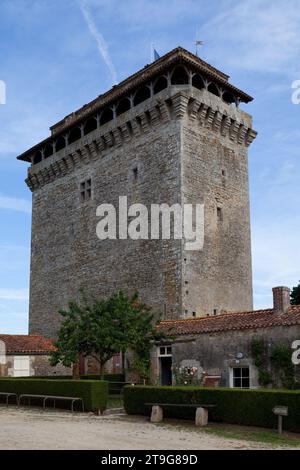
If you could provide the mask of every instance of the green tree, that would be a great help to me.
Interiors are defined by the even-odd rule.
[[[291,304],[294,305],[300,305],[300,280],[298,286],[294,287],[293,288],[291,292]]]
[[[164,337],[164,334],[157,331],[150,309],[144,304],[139,301],[137,293],[131,298],[119,292],[107,299],[98,300],[88,296],[84,291],[80,291],[80,302],[70,301],[68,310],[60,310],[63,319],[55,345],[57,349],[51,355],[50,361],[53,366],[60,363],[68,367],[78,363],[80,356],[84,357],[91,356],[99,363],[101,377],[105,363],[120,351],[124,357],[126,350],[131,349],[136,352],[138,360],[142,362],[143,366],[150,361],[150,350],[153,342]]]
[[[157,328],[160,320],[155,320],[150,308],[139,300],[137,294],[131,299],[133,308],[130,315],[130,327],[128,332],[129,336],[129,349],[131,349],[134,354],[134,358],[131,367],[133,369],[139,374],[141,378],[147,380],[150,376],[151,359],[150,358],[151,350],[154,344],[169,339],[165,333]]]

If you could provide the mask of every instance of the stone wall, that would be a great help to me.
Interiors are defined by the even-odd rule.
[[[251,119],[247,114],[229,105],[205,90],[200,91],[188,85],[175,85],[170,87],[135,107],[61,151],[31,167],[27,181],[33,193],[31,272],[29,333],[55,338],[61,319],[57,310],[67,307],[68,300],[77,296],[80,288],[84,287],[98,297],[110,295],[120,288],[129,294],[138,291],[144,301],[165,318],[176,318],[193,313],[200,315],[212,313],[213,309],[240,310],[251,309],[252,301],[247,164],[247,148],[255,136],[251,128]],[[96,235],[96,207],[103,203],[111,203],[117,206],[119,196],[128,196],[128,203],[142,203],[148,206],[153,203],[166,203],[170,205],[182,202],[205,203],[205,243],[203,252],[184,252],[182,240],[99,240]],[[92,180],[92,198],[84,203],[80,202],[80,184],[88,179]],[[223,216],[222,226],[216,227],[216,206],[222,204]],[[223,168],[227,171],[223,179],[219,176]]]
[[[50,365],[48,356],[44,355],[24,355],[27,357],[29,356],[30,368],[30,376],[43,376],[64,375],[62,376],[68,375],[72,376],[72,369],[62,365],[58,365],[54,367]],[[3,376],[14,376],[13,369],[14,371],[14,359],[19,357],[23,357],[25,356],[11,355],[7,356],[6,364],[1,364],[0,375]]]
[[[162,119],[148,126],[136,128],[130,142],[113,146],[102,153],[98,153],[87,162],[82,160],[76,164],[73,170],[58,178],[33,190],[32,236],[29,332],[55,338],[60,322],[59,309],[67,306],[68,300],[77,296],[80,287],[84,287],[93,294],[100,297],[109,295],[120,289],[132,294],[137,290],[144,301],[158,313],[168,312],[169,318],[177,318],[181,311],[181,284],[180,241],[164,240],[110,240],[100,241],[96,235],[96,225],[99,220],[96,216],[96,207],[103,203],[111,203],[117,206],[119,196],[128,196],[128,204],[141,203],[147,205],[164,202],[173,203],[180,202],[180,139],[179,124],[177,120]],[[92,199],[83,204],[80,201],[80,183],[88,178],[92,179]],[[149,104],[134,107],[134,111],[139,113],[148,108]],[[124,117],[120,116],[117,120],[118,125],[127,121],[131,112]],[[39,165],[51,165],[51,157]],[[138,168],[138,174],[135,180],[133,173],[134,168]],[[53,158],[61,159],[62,155],[55,154]],[[88,138],[100,138],[95,131],[94,136]]]
[[[205,219],[204,246],[202,251],[185,251],[183,257],[183,311],[188,318],[194,311],[197,315],[218,314],[224,311],[249,311],[253,310],[249,196],[248,183],[248,168],[247,145],[239,138],[238,134],[243,122],[244,130],[252,126],[251,117],[243,111],[227,105],[214,95],[204,90],[191,89],[190,99],[198,111],[196,115],[191,113],[183,119],[182,134],[182,190],[184,202],[204,204]]]
[[[172,364],[176,367],[190,363],[198,366],[198,369],[202,372],[212,376],[221,376],[220,386],[230,387],[230,372],[233,367],[249,367],[250,371],[250,387],[255,388],[259,386],[258,379],[258,371],[254,364],[255,359],[252,355],[251,346],[254,339],[262,339],[266,348],[269,353],[274,346],[279,345],[286,345],[290,348],[293,341],[299,339],[300,335],[300,330],[299,326],[283,326],[263,329],[251,330],[221,332],[212,334],[202,334],[178,337],[172,344]],[[159,367],[158,348],[154,348],[152,354],[152,379],[153,383],[159,383]],[[299,377],[300,370],[300,366],[296,366],[295,371],[296,377]],[[282,385],[278,380],[278,377],[273,377],[278,386]],[[242,357],[238,358],[238,353],[242,353]],[[291,348],[291,358],[293,351]]]

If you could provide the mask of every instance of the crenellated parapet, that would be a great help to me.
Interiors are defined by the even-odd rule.
[[[209,92],[196,90],[191,87],[183,85],[170,88],[164,91],[131,110],[122,114],[111,122],[82,137],[67,148],[54,153],[51,157],[45,159],[29,168],[26,183],[32,191],[50,182],[71,172],[81,165],[88,165],[92,160],[100,159],[113,150],[126,145],[131,145],[134,140],[150,132],[155,132],[157,127],[174,120],[191,121],[201,129],[209,130],[213,133],[219,134],[220,138],[236,145],[248,147],[258,134],[252,129],[250,115],[238,109],[223,103],[218,97],[212,96]]]

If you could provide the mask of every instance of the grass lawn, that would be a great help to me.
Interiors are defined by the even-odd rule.
[[[193,432],[211,434],[226,439],[231,439],[244,440],[250,442],[255,442],[270,445],[276,447],[300,447],[300,434],[297,433],[285,432],[281,435],[278,434],[276,430],[254,427],[243,426],[220,423],[211,423],[202,428],[196,428],[191,422],[185,421],[184,424],[174,419],[170,420],[167,419],[163,422],[156,425],[161,426],[167,426],[176,428],[179,430],[183,430]]]
[[[276,431],[263,428],[247,427],[235,425],[221,424],[210,424],[205,428],[200,430],[204,432],[222,437],[227,438],[251,441],[263,443],[275,446],[279,446],[300,447],[300,435],[295,433],[285,432],[280,436]]]
[[[107,409],[122,408],[123,408],[123,397],[121,396],[115,395],[117,396],[109,396],[108,399],[107,405]]]

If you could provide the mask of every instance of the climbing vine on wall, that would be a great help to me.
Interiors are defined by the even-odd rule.
[[[294,366],[291,360],[291,351],[289,347],[285,345],[278,345],[272,348],[271,355],[271,363],[273,367],[278,374],[283,386],[288,389],[292,389],[296,388],[297,384],[295,381],[294,372]]]
[[[255,361],[255,365],[258,371],[258,380],[260,385],[265,387],[272,383],[272,377],[270,372],[267,368],[268,360],[267,355],[267,351],[265,345],[263,341],[259,339],[254,339],[251,346],[252,352],[253,357],[254,355]]]

